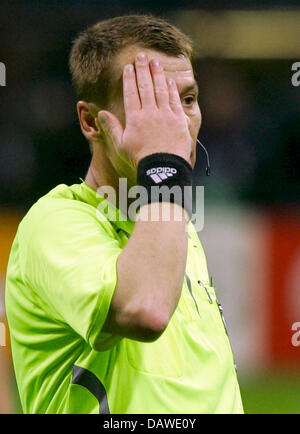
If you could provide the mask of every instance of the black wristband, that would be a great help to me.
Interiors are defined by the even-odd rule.
[[[145,157],[138,163],[137,178],[138,185],[145,188],[147,194],[140,194],[139,202],[141,206],[149,203],[158,202],[166,202],[176,203],[182,206],[187,212],[191,219],[192,213],[192,166],[183,158],[177,155],[168,153],[156,153]]]

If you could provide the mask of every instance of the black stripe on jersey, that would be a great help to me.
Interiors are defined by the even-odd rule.
[[[95,396],[98,401],[100,406],[99,413],[102,414],[110,414],[107,397],[106,391],[103,385],[99,379],[93,373],[88,370],[78,366],[74,365],[73,370],[73,374],[71,383],[74,384],[80,385],[86,388]]]

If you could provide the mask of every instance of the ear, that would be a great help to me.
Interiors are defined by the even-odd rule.
[[[77,101],[77,111],[80,124],[81,130],[83,134],[89,142],[94,142],[99,141],[100,137],[101,129],[99,122],[95,122],[95,118],[97,118],[98,111],[96,107],[93,103],[89,103],[85,101]]]

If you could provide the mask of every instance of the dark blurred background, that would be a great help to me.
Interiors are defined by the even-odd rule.
[[[300,317],[299,271],[300,261],[299,209],[300,173],[300,87],[291,85],[292,64],[300,60],[300,1],[261,0],[258,5],[252,1],[89,1],[0,1],[0,61],[6,65],[6,87],[0,87],[0,200],[2,305],[4,305],[4,282],[8,253],[18,222],[37,199],[59,183],[73,184],[86,174],[90,159],[89,146],[81,134],[76,113],[76,102],[68,68],[68,57],[72,41],[80,30],[98,21],[115,16],[136,13],[152,13],[168,20],[179,27],[193,39],[196,53],[196,71],[203,122],[199,137],[209,151],[213,175],[204,177],[205,156],[199,148],[194,182],[205,187],[205,226],[200,236],[207,247],[208,262],[219,284],[221,297],[228,313],[227,321],[231,330],[233,347],[240,365],[242,394],[247,412],[300,412],[299,374],[300,349],[291,344],[291,327]],[[0,363],[7,374],[2,376],[3,385],[0,389],[0,412],[20,412],[10,358],[9,341],[7,336],[7,345],[0,348]],[[283,312],[277,305],[287,298],[292,300]],[[232,272],[223,263],[226,256]],[[260,301],[254,305],[252,297]]]

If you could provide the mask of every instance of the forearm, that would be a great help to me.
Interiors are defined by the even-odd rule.
[[[184,275],[187,251],[187,242],[186,221],[183,215],[183,209],[179,205],[167,203],[155,203],[141,207],[139,219],[136,223],[134,230],[126,246],[118,259],[118,281],[111,304],[111,312],[114,317],[115,333],[123,334],[136,339],[145,340],[145,331],[151,341],[151,330],[154,336],[161,334],[166,327],[178,303],[180,297]],[[171,211],[169,221],[163,221],[160,214],[160,221],[145,221],[146,215],[151,206],[161,209],[169,207]],[[175,208],[177,216],[181,216],[180,221],[176,221],[173,214]]]

